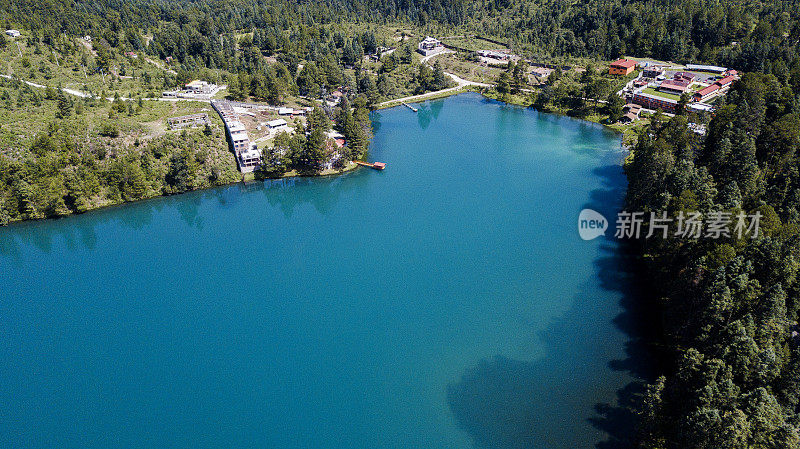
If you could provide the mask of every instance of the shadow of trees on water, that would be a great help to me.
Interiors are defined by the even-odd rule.
[[[499,355],[483,360],[447,388],[447,399],[458,426],[469,434],[478,448],[495,449],[574,449],[594,446],[598,449],[631,449],[636,432],[635,403],[655,371],[648,344],[655,328],[649,320],[652,315],[644,306],[641,286],[636,283],[640,265],[631,248],[613,238],[616,213],[620,209],[624,176],[619,165],[599,167],[593,173],[604,180],[604,187],[592,192],[586,207],[595,209],[609,219],[611,225],[600,245],[600,255],[594,262],[596,279],[588,280],[571,302],[571,308],[538,335],[545,346],[545,356],[533,361],[518,361]],[[613,308],[606,299],[609,294],[618,300],[620,308]],[[614,326],[623,336],[609,337],[608,325]],[[622,339],[624,351],[620,358],[619,342],[613,339]],[[607,326],[596,320],[610,321]]]

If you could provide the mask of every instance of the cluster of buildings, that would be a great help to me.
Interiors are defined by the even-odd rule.
[[[174,130],[188,128],[210,125],[210,119],[206,113],[199,113],[190,115],[168,118],[167,123],[170,129]]]
[[[623,95],[627,102],[649,109],[661,109],[666,112],[673,113],[677,111],[680,97],[687,93],[691,94],[691,98],[687,108],[696,112],[709,112],[713,110],[713,106],[707,102],[718,96],[725,94],[730,88],[734,81],[738,79],[738,73],[734,70],[712,65],[687,64],[683,70],[673,71],[661,65],[627,59],[620,59],[611,63],[609,73],[615,75],[627,76],[635,70],[637,66],[642,68],[641,74],[623,91]]]
[[[219,86],[215,84],[200,80],[194,80],[184,85],[182,89],[178,89],[171,91],[165,91],[162,93],[163,97],[168,98],[206,99],[209,99],[226,87],[224,86]]]
[[[427,35],[418,45],[417,51],[424,56],[431,56],[442,52],[445,48],[441,41]]]
[[[706,87],[695,92],[692,99],[697,102],[701,102],[716,96],[723,94],[729,90],[733,82],[738,78],[738,73],[734,70],[730,70],[725,76]]]
[[[258,149],[256,144],[250,141],[245,125],[240,121],[239,114],[235,109],[235,103],[223,100],[211,102],[212,107],[219,113],[225,125],[226,131],[231,143],[237,162],[242,173],[250,173],[257,169],[261,162],[261,153]]]
[[[225,100],[212,100],[211,105],[219,114],[225,125],[227,135],[241,172],[248,173],[255,171],[261,164],[262,158],[262,153],[258,148],[256,142],[269,138],[273,138],[282,132],[294,132],[287,120],[293,117],[304,116],[313,109],[309,107],[303,108],[279,107]],[[256,122],[255,129],[259,131],[266,130],[269,134],[258,138],[253,141],[247,131],[244,118],[253,121],[264,115],[272,115],[276,113],[284,118],[278,118],[261,122]]]

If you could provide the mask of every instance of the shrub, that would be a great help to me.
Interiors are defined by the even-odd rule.
[[[116,123],[109,122],[102,125],[99,133],[101,136],[115,138],[119,136],[119,129]]]

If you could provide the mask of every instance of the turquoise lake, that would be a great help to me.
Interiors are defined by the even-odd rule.
[[[273,181],[231,186],[141,202],[62,219],[12,225],[0,231],[0,448],[480,448],[575,449],[603,447],[613,441],[618,397],[635,378],[629,355],[632,337],[625,331],[630,290],[624,259],[613,235],[614,214],[621,208],[626,187],[619,136],[595,124],[500,104],[473,93],[419,104],[419,113],[400,107],[374,113],[375,133],[370,159],[388,163],[385,172],[362,169],[338,177]],[[602,212],[613,223],[607,237],[583,242],[577,233],[577,216],[585,206]]]

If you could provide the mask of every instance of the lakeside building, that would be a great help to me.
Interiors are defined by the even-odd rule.
[[[661,109],[666,112],[676,113],[678,101],[673,99],[663,97],[643,92],[635,92],[632,97],[631,102],[639,105],[644,108],[656,110]]]
[[[249,149],[250,140],[245,127],[243,123],[237,120],[238,121],[233,121],[228,124],[228,130],[234,150],[236,153]]]
[[[442,52],[445,48],[442,43],[438,40],[430,36],[426,36],[418,45],[417,51],[424,56],[431,56]]]
[[[638,120],[639,116],[631,112],[627,112],[620,118],[620,122],[625,123],[631,123],[637,120]]]
[[[168,118],[167,122],[170,129],[181,129],[189,127],[195,127],[199,126],[210,125],[210,121],[208,115],[205,113],[201,113],[197,114]]]
[[[262,107],[258,105],[249,105],[242,103],[223,100],[215,100],[211,102],[212,107],[219,113],[225,125],[227,135],[230,140],[239,168],[242,173],[249,173],[257,169],[261,162],[261,154],[256,145],[250,141],[249,136],[244,125],[239,119],[239,115],[234,108],[242,108],[239,110],[245,110],[249,109],[245,105],[257,108]]]
[[[618,60],[611,63],[609,69],[609,74],[614,75],[619,75],[626,76],[633,72],[637,64],[637,62],[633,60],[623,58]]]
[[[620,121],[624,123],[630,123],[639,119],[641,110],[641,106],[636,104],[628,103],[623,108],[624,114]]]
[[[252,172],[260,166],[261,162],[261,153],[258,149],[256,144],[252,142],[246,150],[240,152],[238,159],[239,159],[240,170],[244,173]]]

